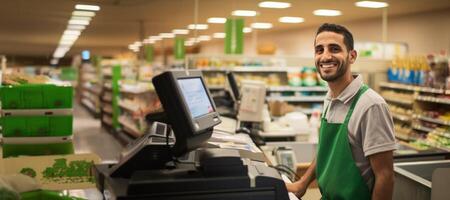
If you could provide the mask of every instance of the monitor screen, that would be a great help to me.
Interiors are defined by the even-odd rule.
[[[196,118],[212,112],[214,112],[214,108],[211,103],[207,94],[206,89],[201,79],[202,78],[187,78],[183,79],[179,79],[177,80],[181,90],[183,96],[189,109],[192,118]]]

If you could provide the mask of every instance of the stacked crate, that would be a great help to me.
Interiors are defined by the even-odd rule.
[[[69,85],[37,84],[21,84],[23,85],[5,86],[1,86],[0,97],[2,108],[2,118],[1,118],[3,134],[3,158],[24,155],[34,156],[41,155],[72,154],[74,151],[72,142],[73,124],[72,105],[73,91],[73,87]]]

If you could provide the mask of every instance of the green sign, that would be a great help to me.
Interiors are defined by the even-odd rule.
[[[145,54],[145,60],[149,63],[151,63],[153,61],[153,57],[154,51],[153,45],[146,45],[144,46]]]
[[[117,130],[120,126],[118,119],[118,118],[120,114],[120,109],[118,104],[119,102],[120,88],[119,81],[121,77],[121,67],[120,65],[116,65],[112,67],[112,102],[113,114],[112,112],[113,127]]]
[[[176,60],[180,60],[184,59],[185,55],[185,48],[184,43],[185,39],[180,37],[176,37],[175,39],[174,52],[174,56]]]
[[[225,31],[226,35],[225,40],[225,54],[242,54],[243,52],[243,39],[244,35],[243,31],[244,25],[244,19],[234,19],[228,18],[225,24]]]

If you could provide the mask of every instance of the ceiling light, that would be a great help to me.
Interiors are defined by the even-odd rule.
[[[66,40],[61,40],[59,43],[59,45],[71,45],[76,41],[74,40],[70,40],[72,41]]]
[[[80,20],[87,21],[91,21],[92,18],[90,17],[76,16],[72,16],[70,20]]]
[[[212,38],[210,36],[206,35],[202,35],[198,37],[198,40],[201,41],[208,41]]]
[[[61,39],[62,40],[76,40],[78,37],[78,35],[63,35]]]
[[[337,16],[342,15],[341,11],[337,10],[322,9],[318,9],[313,12],[314,15],[319,16]]]
[[[67,30],[84,30],[85,28],[85,26],[81,25],[68,25],[67,28]]]
[[[269,29],[273,27],[274,26],[270,23],[252,23],[251,26],[252,28],[257,29]]]
[[[158,41],[161,40],[161,37],[157,36],[150,36],[149,39],[154,41]]]
[[[70,19],[68,23],[71,25],[89,25],[89,21],[83,20]]]
[[[161,33],[158,35],[162,38],[174,38],[175,36],[175,34],[171,33]]]
[[[243,30],[244,33],[248,33],[252,32],[252,28],[248,27],[244,27]]]
[[[208,18],[207,21],[209,23],[217,23],[221,24],[225,23],[227,19],[226,18],[212,17],[210,18]]]
[[[175,29],[171,32],[174,34],[185,35],[189,33],[189,30],[185,29]]]
[[[234,10],[236,11],[232,11],[232,15],[235,16],[242,16],[247,17],[256,16],[257,14],[257,12],[256,11],[248,10]]]
[[[304,18],[298,17],[289,17],[285,16],[287,17],[281,17],[279,18],[279,22],[284,23],[300,23],[304,22]]]
[[[99,11],[100,9],[100,7],[96,5],[92,5],[80,4],[76,4],[75,9],[80,10],[96,11]]]
[[[57,65],[59,61],[60,60],[56,58],[52,58],[54,59],[51,59],[50,64],[53,65]]]
[[[221,32],[217,32],[219,33],[214,33],[213,36],[215,38],[225,38],[226,34]]]
[[[81,32],[80,30],[65,30],[63,34],[64,35],[74,35],[79,36]]]
[[[87,11],[73,11],[72,14],[72,16],[76,16],[89,17],[93,17],[95,16],[95,12]]]
[[[149,39],[145,39],[141,42],[144,44],[149,44],[153,43],[155,41],[150,42],[152,41]]]
[[[290,3],[282,2],[266,1],[258,3],[259,7],[268,8],[275,8],[279,9],[288,8],[292,5]]]
[[[188,29],[195,30],[195,29],[198,30],[204,30],[208,29],[208,25],[206,24],[190,24],[189,26],[188,24]]]
[[[360,1],[355,3],[355,4],[357,7],[374,8],[381,8],[388,7],[388,3],[384,2],[370,1]]]
[[[139,47],[142,46],[142,42],[138,41],[137,41],[132,44]]]

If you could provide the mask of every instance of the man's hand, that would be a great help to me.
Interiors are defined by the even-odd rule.
[[[306,192],[307,188],[307,184],[303,183],[304,182],[300,180],[293,183],[286,183],[287,191],[290,192],[294,193],[297,197],[302,197]]]
[[[394,183],[393,160],[393,151],[387,151],[368,156],[369,160],[375,176],[375,182],[373,191],[372,196],[372,200],[388,200],[392,199]]]
[[[308,168],[304,175],[301,178],[301,179],[293,183],[286,183],[286,187],[288,191],[294,193],[297,197],[301,197],[305,194],[307,189],[309,185],[315,178],[316,160],[314,159],[310,166]]]

